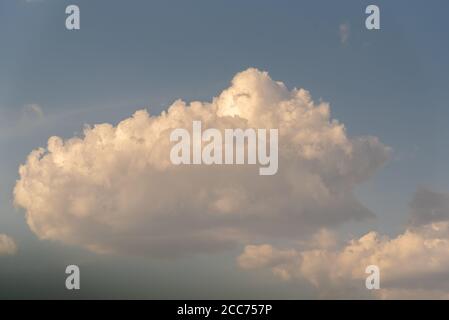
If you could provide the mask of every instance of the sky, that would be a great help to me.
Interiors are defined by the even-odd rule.
[[[449,266],[449,188],[448,153],[449,47],[446,13],[449,9],[448,1],[375,1],[380,8],[381,30],[365,29],[367,1],[106,1],[2,0],[0,10],[0,236],[0,298],[336,298],[449,297],[449,283],[445,280]],[[276,125],[281,131],[279,174],[267,180],[252,176],[252,170],[231,171],[186,168],[176,173],[163,161],[168,153],[162,130],[200,118],[210,126],[239,125],[235,119],[228,123],[223,117],[236,115],[254,126]],[[364,265],[371,263],[380,264],[385,286],[380,292],[368,292],[364,287]],[[81,269],[82,290],[68,291],[65,287],[65,266],[76,263]],[[69,31],[65,29],[65,7],[77,3],[81,14],[81,30]],[[27,161],[28,154],[40,147],[51,150]],[[309,153],[286,152],[311,148]],[[287,101],[291,109],[283,109],[281,101]],[[135,137],[147,142],[134,145]],[[20,176],[19,165],[26,165]],[[237,98],[247,94],[248,100]]]

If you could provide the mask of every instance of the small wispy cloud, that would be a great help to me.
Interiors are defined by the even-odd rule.
[[[17,246],[14,240],[10,237],[4,234],[0,234],[0,255],[10,255],[15,254],[17,250]]]
[[[19,107],[6,107],[0,106],[0,139],[6,139],[13,136],[30,134],[35,129],[41,127],[47,122],[49,118],[48,114],[45,114],[44,110],[40,104],[32,103]]]
[[[345,44],[348,42],[350,35],[350,25],[346,22],[339,25],[339,35],[341,44]]]
[[[39,120],[43,118],[44,117],[44,113],[42,108],[40,105],[36,104],[28,104],[24,106],[22,110],[22,119],[27,120],[33,119],[34,120],[38,119]]]

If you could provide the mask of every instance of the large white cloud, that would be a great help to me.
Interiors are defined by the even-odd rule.
[[[342,247],[330,247],[315,241],[309,241],[309,248],[277,248],[267,244],[246,246],[243,253],[238,257],[239,266],[245,269],[268,269],[283,280],[305,279],[315,286],[323,294],[351,297],[358,297],[369,294],[365,287],[365,268],[370,265],[377,265],[380,269],[382,290],[373,292],[377,297],[388,298],[449,298],[449,221],[447,213],[449,209],[448,199],[449,195],[425,189],[418,189],[411,203],[411,224],[404,233],[392,238],[380,235],[376,232],[370,232],[359,238],[350,241]],[[316,238],[323,238],[328,232],[321,232]],[[415,225],[417,221],[426,223]],[[434,212],[435,222],[431,217]]]
[[[11,255],[17,252],[17,246],[15,242],[12,238],[7,235],[3,234],[0,234],[0,256],[3,255]]]
[[[300,238],[323,227],[330,227],[353,219],[363,219],[373,214],[352,195],[354,187],[371,176],[387,159],[389,150],[374,137],[348,137],[342,124],[331,118],[329,105],[324,102],[315,103],[308,92],[302,89],[289,90],[283,83],[272,80],[266,72],[249,69],[234,76],[231,86],[210,102],[185,102],[178,100],[158,116],[151,116],[144,110],[137,111],[132,117],[122,121],[116,126],[106,123],[85,129],[83,137],[74,137],[65,141],[58,137],[50,137],[47,148],[33,151],[19,170],[21,176],[14,189],[15,203],[25,209],[27,224],[42,239],[50,239],[83,246],[97,252],[123,252],[141,254],[166,255],[205,251],[212,251],[271,237]],[[191,130],[192,120],[201,120],[204,128],[279,128],[279,172],[273,176],[258,176],[258,167],[248,165],[232,166],[173,166],[170,162],[170,132],[177,127]]]

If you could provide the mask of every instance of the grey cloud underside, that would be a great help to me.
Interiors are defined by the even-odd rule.
[[[421,187],[416,192],[410,204],[411,209],[410,220],[410,224],[413,226],[418,226],[428,224],[428,223],[449,220],[449,195],[444,193],[434,191],[427,188]]]

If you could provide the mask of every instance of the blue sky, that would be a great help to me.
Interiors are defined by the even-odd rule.
[[[272,79],[283,81],[289,88],[300,87],[309,90],[315,100],[322,99],[330,103],[333,117],[345,124],[349,135],[374,135],[394,150],[390,161],[371,179],[356,190],[362,202],[378,216],[370,225],[388,234],[396,233],[406,222],[408,204],[419,185],[449,191],[448,146],[449,56],[447,17],[449,5],[448,1],[374,1],[381,9],[381,31],[369,31],[364,28],[364,8],[373,1],[100,1],[4,0],[0,4],[0,131],[0,147],[3,151],[0,162],[0,233],[7,233],[17,241],[20,250],[16,257],[0,257],[1,281],[6,281],[5,272],[12,273],[12,279],[29,278],[35,272],[45,279],[46,269],[57,270],[68,261],[80,260],[97,275],[101,266],[112,265],[110,279],[95,280],[119,289],[122,280],[116,279],[121,269],[144,276],[150,270],[159,277],[170,279],[184,266],[175,267],[172,263],[136,258],[125,261],[121,258],[99,257],[76,248],[37,240],[24,221],[23,212],[12,207],[12,194],[19,164],[24,163],[30,151],[45,144],[49,136],[56,135],[68,138],[80,133],[84,125],[106,122],[117,123],[144,106],[155,116],[176,100],[209,100],[227,87],[234,74],[249,67],[268,71]],[[214,294],[228,296],[240,290],[251,296],[258,286],[243,275],[230,272],[232,263],[221,256],[210,262],[214,267],[211,279],[225,273],[231,284],[223,290],[215,289]],[[134,283],[139,289],[128,287],[123,295],[156,296],[159,291],[168,296],[177,289],[177,284],[160,282],[154,291],[137,279]],[[80,6],[81,14],[81,30],[71,32],[64,29],[65,7],[73,2]],[[286,284],[269,283],[273,296],[295,296],[295,289]],[[41,107],[43,115],[37,119],[24,119],[24,107],[34,104]],[[204,293],[205,288],[197,288],[184,278],[182,287],[186,296]],[[195,277],[197,266],[203,262],[199,260],[182,260],[187,271]],[[349,26],[348,40],[343,44],[338,32],[341,24]],[[24,284],[19,287],[17,295],[38,290],[39,285],[32,281],[31,289]],[[93,284],[85,295],[96,296]],[[51,288],[57,288],[57,280],[49,280]],[[33,262],[38,256],[49,263]],[[307,289],[300,292],[307,297]]]

